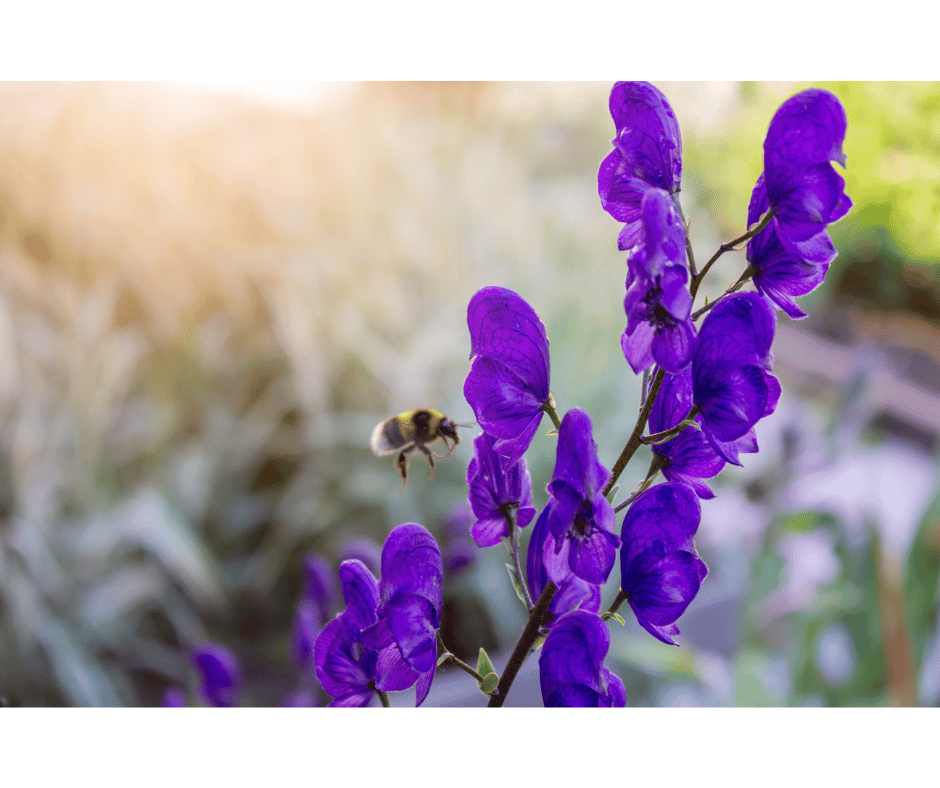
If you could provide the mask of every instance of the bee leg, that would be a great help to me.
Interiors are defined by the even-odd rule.
[[[403,480],[403,485],[399,492],[403,493],[407,483],[407,464],[406,451],[402,451],[398,456],[396,463]]]
[[[422,451],[426,456],[431,469],[431,474],[428,481],[433,481],[434,476],[435,472],[434,454],[425,446],[421,444],[417,444],[416,447]]]

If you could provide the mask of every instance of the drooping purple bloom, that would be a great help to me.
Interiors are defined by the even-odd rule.
[[[474,361],[464,385],[464,394],[483,430],[496,438],[495,450],[512,465],[525,453],[542,419],[543,405],[549,401],[549,344],[544,326],[531,306],[513,291],[500,287],[487,287],[480,290],[472,297],[468,306],[468,325],[471,337],[471,357]]]
[[[684,227],[668,194],[661,189],[650,189],[643,195],[640,240],[629,257],[624,306],[628,323],[621,339],[622,352],[636,374],[650,368],[655,363],[670,372],[677,372],[690,362],[696,346],[696,331],[690,315],[693,300],[688,288],[689,274],[685,244]]]
[[[674,113],[665,97],[656,87],[646,82],[617,82],[612,89],[609,102],[610,112],[615,124],[614,150],[601,163],[598,175],[598,189],[602,206],[613,218],[625,223],[617,239],[620,251],[628,250],[638,242],[641,225],[641,201],[646,191],[655,187],[674,195],[680,190],[681,170],[681,135]]]
[[[515,511],[516,527],[525,528],[534,518],[536,510],[532,504],[531,481],[524,457],[511,464],[495,450],[496,439],[484,432],[474,439],[474,455],[468,467],[467,476],[470,503],[475,519],[471,529],[471,536],[481,548],[497,544],[501,538],[510,536],[506,515]]]
[[[797,94],[782,104],[771,121],[764,143],[764,177],[768,201],[774,212],[773,224],[783,246],[793,258],[813,263],[830,263],[835,256],[835,251],[828,239],[816,238],[826,231],[827,226],[846,215],[853,204],[844,192],[844,181],[830,162],[837,162],[844,167],[847,160],[842,149],[847,127],[846,113],[837,97],[825,90],[811,89]]]
[[[696,554],[693,538],[699,524],[701,511],[699,500],[690,488],[680,483],[668,482],[651,488],[640,495],[629,509],[624,519],[621,536],[621,588],[640,624],[656,638],[667,644],[677,645],[672,638],[680,632],[675,623],[695,596],[708,571]]]
[[[809,261],[797,256],[782,243],[774,222],[752,238],[747,245],[747,260],[758,271],[752,276],[757,290],[769,298],[794,319],[801,319],[807,316],[795,302],[794,297],[807,294],[821,284],[832,260],[836,257],[837,253],[827,232],[821,232],[800,245],[801,253],[808,253]],[[763,173],[759,178],[753,192],[748,213],[748,226],[754,225],[766,211],[769,206]]]
[[[605,582],[613,566],[619,541],[615,531],[615,519],[613,509],[603,494],[603,489],[610,477],[610,472],[601,465],[597,457],[597,445],[593,439],[591,421],[587,413],[577,407],[565,413],[559,429],[556,462],[551,481],[547,488],[551,496],[547,527],[555,541],[556,555],[567,549],[569,569],[577,576],[590,583],[599,584]],[[564,579],[563,575],[552,576],[552,569],[550,565],[546,567],[556,584]]]
[[[545,707],[625,707],[626,693],[622,680],[602,665],[610,645],[610,635],[607,625],[595,614],[581,609],[565,614],[556,620],[543,645],[539,661],[542,697]]]
[[[705,318],[699,334],[699,344],[692,365],[693,397],[701,412],[703,433],[715,452],[729,463],[740,465],[738,453],[758,450],[753,428],[755,423],[775,410],[781,392],[779,382],[769,371],[772,364],[770,349],[775,331],[776,315],[765,299],[755,292],[724,295]]]
[[[169,687],[164,693],[162,700],[162,706],[167,708],[178,707],[186,707],[188,704],[186,693],[179,687]]]
[[[724,466],[725,460],[715,452],[701,431],[687,427],[675,437],[651,447],[666,463],[662,470],[664,477],[670,481],[682,482],[690,486],[701,499],[712,499],[714,495],[710,488],[699,480],[715,477]],[[649,429],[651,433],[663,432],[676,426],[686,418],[693,404],[691,366],[674,375],[666,375],[662,386],[650,412]],[[698,414],[694,420],[701,425],[702,417]]]
[[[192,662],[199,675],[199,692],[205,701],[216,707],[231,707],[237,705],[238,697],[241,689],[242,679],[240,667],[234,654],[227,647],[214,643],[206,643],[195,649],[192,654]]]
[[[539,598],[551,578],[557,588],[547,611],[556,618],[576,608],[595,612],[599,611],[601,604],[600,586],[582,579],[572,572],[569,563],[569,546],[563,538],[561,549],[556,553],[556,542],[548,528],[548,521],[553,504],[551,499],[537,520],[527,548],[526,569],[527,585],[534,600]]]
[[[435,564],[440,577],[441,557],[436,545],[430,551],[424,533],[433,542],[433,537],[420,525],[406,524],[393,529],[383,549],[383,568],[389,576],[397,577],[397,582],[379,583],[364,564],[357,560],[344,561],[338,572],[347,609],[323,628],[314,646],[317,676],[325,690],[334,699],[330,706],[366,706],[376,698],[376,690],[397,691],[416,685],[416,705],[420,705],[426,697],[433,679],[435,663],[423,671],[415,670],[406,659],[396,634],[402,627],[389,627],[383,600],[389,595],[398,605],[398,615],[408,604],[401,599],[402,592],[418,598],[428,587],[427,563]],[[404,646],[412,652],[415,638],[406,628]],[[409,558],[413,559],[414,577],[408,578]],[[436,596],[438,626],[441,596]],[[419,611],[418,619],[426,611]]]
[[[305,557],[303,565],[304,573],[304,583],[303,598],[314,604],[319,612],[321,623],[329,617],[339,596],[336,581],[335,571],[329,561],[323,555],[312,553]]]

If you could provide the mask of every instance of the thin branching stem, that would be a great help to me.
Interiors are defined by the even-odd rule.
[[[690,292],[694,300],[703,279],[711,267],[725,252],[734,250],[742,243],[747,241],[761,231],[769,224],[773,217],[773,209],[768,209],[759,222],[742,235],[735,239],[729,242],[721,244],[719,248],[704,266],[700,272],[692,277],[690,284]]]

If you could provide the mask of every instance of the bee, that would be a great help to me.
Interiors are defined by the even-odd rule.
[[[449,457],[460,440],[456,429],[457,425],[438,411],[431,409],[419,409],[401,413],[377,424],[372,433],[370,444],[373,451],[378,457],[399,451],[396,463],[403,480],[402,493],[407,483],[407,454],[417,449],[426,456],[431,470],[430,480],[434,479],[435,465],[433,457]],[[448,449],[447,455],[435,455],[427,446],[439,439],[443,440]],[[452,439],[453,445],[447,442]]]

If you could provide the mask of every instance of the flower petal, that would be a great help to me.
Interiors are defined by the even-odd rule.
[[[382,569],[381,592],[383,602],[387,603],[402,595],[416,594],[427,600],[434,612],[430,622],[435,626],[439,626],[442,601],[443,574],[441,553],[436,541],[429,531],[418,523],[405,523],[394,528],[387,537],[382,552]]]
[[[359,630],[365,629],[376,622],[376,611],[379,601],[379,591],[378,582],[365,565],[360,560],[347,560],[340,565],[338,572],[342,593],[347,606],[345,615],[356,624]]]

